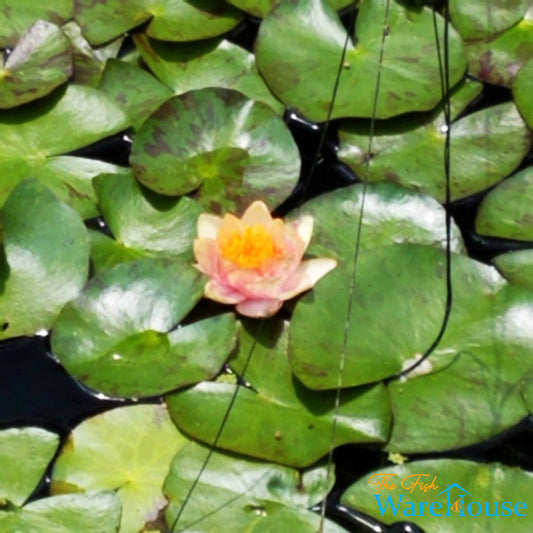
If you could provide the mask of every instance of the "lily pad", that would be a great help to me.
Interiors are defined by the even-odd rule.
[[[202,296],[203,286],[200,274],[188,263],[175,260],[146,259],[117,265],[103,272],[91,280],[79,297],[66,305],[56,321],[52,337],[52,350],[69,372],[90,387],[112,396],[151,396],[163,393],[178,387],[213,377],[219,370],[234,345],[235,330],[233,315],[223,315],[175,328]]]
[[[120,263],[124,263],[138,260],[146,257],[145,253],[128,248],[114,239],[99,231],[91,230],[88,231],[91,249],[90,252],[91,263],[94,274],[97,274]]]
[[[102,44],[148,21],[146,31],[149,36],[170,41],[185,41],[203,39],[223,34],[237,25],[243,18],[243,13],[221,0],[196,0],[192,2],[185,0],[102,0],[96,4],[91,0],[77,0],[75,4],[75,19],[81,27],[84,35],[91,44]]]
[[[283,120],[264,104],[249,99],[236,91],[209,88],[187,93],[168,100],[143,124],[135,138],[130,159],[135,177],[142,183],[156,192],[168,195],[178,195],[197,190],[196,195],[202,206],[211,211],[242,211],[254,198],[263,197],[273,206],[285,199],[297,183],[300,169],[300,162],[297,147]]]
[[[524,65],[516,76],[513,86],[513,94],[515,102],[522,116],[530,128],[533,129],[533,105],[531,97],[533,93],[533,59]]]
[[[45,472],[57,449],[59,442],[59,437],[55,434],[36,427],[27,427],[19,429],[9,429],[0,431],[0,467],[2,474],[0,481],[0,505],[5,506],[7,501],[20,507],[34,490]]]
[[[230,523],[233,531],[261,532],[287,531],[288,526],[295,533],[306,533],[316,530],[320,521],[318,514],[308,512],[307,508],[323,499],[331,487],[327,483],[326,467],[317,467],[301,472],[277,465],[248,460],[241,457],[215,452],[211,456],[188,503],[175,525],[175,531],[202,531],[219,532]],[[174,524],[179,510],[207,455],[208,449],[191,441],[177,453],[173,460],[164,487],[165,493],[170,502],[166,512],[168,524]],[[346,531],[326,519],[323,532],[338,533]]]
[[[533,211],[531,207],[533,203],[533,167],[528,167],[504,181],[486,195],[479,208],[476,220],[476,230],[479,234],[518,240],[533,241]]]
[[[228,3],[256,17],[263,18],[279,3],[279,0],[227,0]],[[359,4],[359,1],[355,2],[352,0],[327,0],[334,8],[338,10],[351,5],[355,5]]]
[[[24,180],[12,191],[1,212],[4,238],[0,271],[0,284],[3,288],[0,300],[0,339],[23,335],[33,335],[37,330],[50,327],[64,304],[76,296],[84,285],[88,274],[89,247],[85,228],[78,214],[61,202],[46,188],[35,180]]]
[[[72,72],[72,56],[69,41],[63,32],[55,25],[41,20],[34,23],[23,36],[0,70],[0,109],[11,108],[32,101],[48,94],[54,89],[68,80]]]
[[[520,251],[509,252],[498,256],[493,259],[496,266],[503,276],[512,282],[525,287],[533,291],[533,250],[522,250]]]
[[[380,0],[367,0],[360,5],[356,25],[357,44],[350,43],[347,50],[331,118],[348,117],[372,117],[374,108],[374,100],[384,25],[389,29],[385,40],[376,113],[376,118],[386,118],[411,111],[431,110],[442,98],[440,84],[434,82],[440,77],[432,10],[417,7],[398,1],[391,1],[389,18],[385,20],[386,4]],[[346,32],[334,8],[325,0],[297,0],[290,2],[282,2],[267,15],[260,27],[256,48],[257,64],[269,87],[280,100],[313,121],[323,121],[327,118],[346,36]],[[462,78],[467,66],[466,55],[462,41],[458,34],[450,27],[449,40],[449,78],[451,87]],[[444,20],[438,15],[439,34],[442,41]],[[301,54],[304,49],[314,51],[309,54]]]
[[[155,520],[167,503],[161,489],[172,458],[187,441],[174,427],[163,405],[137,405],[112,410],[88,419],[75,428],[62,450],[54,466],[51,488],[53,494],[97,490],[111,490],[116,492],[122,504],[122,517],[119,531],[125,533],[142,530]]]
[[[215,39],[190,43],[170,43],[150,39],[143,34],[137,34],[134,39],[143,59],[155,75],[176,94],[182,94],[188,91],[211,87],[217,87],[237,90],[252,99],[265,103],[281,115],[284,109],[283,104],[274,97],[257,71],[254,55],[224,39]]]
[[[465,532],[472,533],[485,533],[489,531],[521,531],[528,519],[523,517],[533,505],[533,497],[528,489],[533,481],[532,473],[497,463],[482,464],[467,460],[437,459],[412,462],[371,472],[351,486],[342,497],[342,504],[354,506],[360,511],[387,523],[408,520],[433,533]],[[371,475],[377,476],[373,481],[383,480],[386,473],[391,473],[390,483],[398,484],[394,490],[383,489],[376,495],[377,485],[368,482]],[[425,492],[417,488],[409,489],[418,478],[418,474],[422,474],[420,481],[430,483],[436,477],[434,484],[439,488],[432,488]],[[388,498],[397,510],[395,514],[390,505],[382,514],[378,502],[384,507]]]
[[[362,178],[371,182],[382,181],[393,181],[407,187],[427,193],[442,202],[445,198],[444,148],[446,133],[446,127],[443,114],[435,113],[429,116],[397,119],[377,124],[373,141],[371,159],[367,169],[369,138],[369,127],[367,121],[344,122],[339,132],[341,146],[339,153],[340,159],[345,162]],[[450,156],[451,162],[451,198],[454,200],[468,196],[492,186],[511,173],[520,163],[529,150],[530,142],[529,132],[513,103],[503,103],[466,116],[452,123]]]
[[[254,350],[244,378],[252,388],[241,388],[217,445],[224,449],[296,467],[305,467],[315,462],[328,452],[331,442],[331,428],[333,421],[335,394],[309,391],[294,379],[287,362],[288,323],[278,320],[265,321],[260,332],[256,334],[257,322],[246,321],[240,331],[237,355],[229,361],[238,374],[242,373],[249,353]],[[205,382],[166,397],[170,415],[179,428],[203,442],[212,443],[235,391],[235,385],[225,383]],[[390,423],[388,399],[382,384],[345,392],[337,421],[335,446],[351,442],[383,442],[387,437]],[[265,373],[265,362],[269,371]]]

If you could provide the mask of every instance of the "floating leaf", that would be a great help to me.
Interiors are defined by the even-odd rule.
[[[265,103],[281,115],[285,107],[274,97],[257,71],[254,55],[224,39],[216,39],[191,43],[170,43],[150,39],[142,34],[137,34],[134,39],[143,59],[158,78],[176,94],[182,94],[188,91],[211,87],[234,89],[255,100]]]
[[[404,186],[430,194],[440,201],[444,201],[446,187],[443,155],[446,135],[444,116],[438,112],[429,117],[402,118],[381,123],[376,125],[372,146],[372,153],[367,172],[369,137],[369,126],[367,121],[346,121],[339,131],[341,146],[338,156],[351,167],[357,174],[371,182],[382,181],[394,181]],[[504,103],[477,112],[455,121],[451,127],[451,146],[450,151],[451,167],[450,186],[452,199],[457,199],[474,194],[495,184],[514,170],[528,152],[530,144],[529,132],[513,103]]]
[[[408,520],[433,533],[448,533],[452,531],[459,533],[479,533],[507,531],[520,531],[528,519],[513,512],[516,508],[520,514],[527,513],[527,509],[533,507],[533,499],[529,490],[533,477],[531,473],[497,463],[480,464],[472,461],[447,459],[418,461],[371,472],[351,486],[342,497],[342,504],[356,507],[359,511],[383,521],[388,524],[404,520]],[[370,475],[382,475],[373,481],[382,480],[385,473],[394,474],[390,482],[399,485],[393,490],[383,490],[376,495],[377,486],[368,482]],[[424,474],[420,481],[430,483],[436,475],[435,484],[439,487],[425,492],[416,488],[412,491],[401,487],[401,481],[408,476],[414,476],[405,480],[404,485],[409,488],[416,481],[418,474]],[[393,513],[390,504],[383,516],[380,510],[377,498],[384,507],[389,496],[395,508],[402,499],[397,513]],[[453,508],[455,502],[459,502],[462,507]],[[523,506],[516,507],[517,502],[524,502]],[[409,506],[408,501],[414,504]]]
[[[533,241],[533,212],[531,208],[533,201],[533,167],[528,167],[504,181],[486,195],[479,208],[476,223],[476,230],[479,234],[504,238],[529,241]]]
[[[45,472],[57,449],[59,442],[59,437],[55,434],[36,427],[27,427],[19,429],[9,429],[0,431],[0,467],[2,474],[0,481],[0,505],[5,505],[8,501],[20,507],[34,490]]]
[[[32,101],[48,94],[54,89],[65,82],[72,73],[72,55],[68,39],[62,31],[55,25],[41,20],[34,23],[24,35],[8,58],[0,72],[0,108],[11,108]]]
[[[174,329],[201,297],[203,290],[201,275],[189,264],[180,261],[146,259],[117,265],[93,278],[78,298],[68,303],[59,316],[52,335],[52,350],[68,371],[92,388],[114,396],[151,396],[216,375],[234,345],[235,327],[232,315],[221,315]]]
[[[75,17],[88,41],[92,44],[102,44],[145,22],[150,21],[146,29],[148,36],[171,41],[185,41],[209,38],[225,33],[238,24],[243,18],[242,13],[222,0],[196,0],[192,2],[185,0],[104,0],[95,4],[92,0],[76,0],[75,5]]]
[[[520,251],[510,252],[497,256],[493,260],[498,269],[506,278],[512,282],[530,289],[533,290],[533,250],[522,250]]]
[[[168,523],[173,524],[192,484],[202,468],[202,473],[193,493],[176,525],[180,531],[222,531],[223,526],[231,523],[232,531],[258,532],[263,531],[287,531],[288,526],[293,533],[306,533],[317,530],[320,517],[306,509],[324,498],[329,489],[326,468],[318,467],[302,472],[285,467],[246,459],[217,452],[212,454],[204,471],[202,466],[208,452],[207,448],[190,442],[179,451],[172,462],[163,490],[170,501],[166,514]],[[345,530],[326,519],[324,532],[339,533]]]
[[[247,321],[240,332],[238,355],[229,363],[238,373],[242,372],[253,344],[255,348],[244,378],[253,388],[241,388],[218,443],[221,448],[295,467],[302,467],[312,464],[328,452],[331,441],[330,429],[333,422],[335,394],[314,392],[307,389],[294,379],[287,362],[288,323],[277,320],[265,321],[254,342],[257,322]],[[179,427],[199,440],[209,443],[213,441],[235,390],[234,384],[203,382],[193,388],[174,393],[166,398],[171,417]],[[386,439],[389,426],[389,405],[382,385],[345,392],[337,420],[335,445],[351,442],[378,442]],[[269,369],[265,373],[265,363]]]
[[[533,105],[531,95],[533,92],[533,60],[529,60],[519,71],[515,78],[513,86],[513,94],[515,102],[522,116],[530,128],[533,129]]]
[[[138,260],[146,257],[145,253],[128,248],[114,239],[98,231],[92,230],[88,230],[91,247],[90,255],[93,269],[95,274],[99,273],[118,264]]]
[[[125,533],[143,530],[149,522],[155,520],[167,503],[161,489],[172,458],[187,441],[172,424],[163,405],[138,405],[111,410],[84,421],[74,429],[58,458],[53,469],[51,488],[52,493],[79,492],[94,490],[114,490],[122,503],[122,517],[119,531]]]
[[[35,180],[24,180],[12,191],[1,212],[4,237],[2,255],[6,255],[0,266],[0,284],[3,288],[0,300],[0,339],[23,335],[31,335],[41,328],[49,328],[64,304],[78,294],[87,279],[89,251],[86,230],[78,214],[58,200],[49,190]]]
[[[172,195],[184,194],[197,189],[198,200],[208,209],[214,211],[227,211],[243,210],[254,198],[263,197],[273,206],[285,199],[296,184],[300,168],[300,162],[296,145],[282,119],[264,104],[250,100],[236,91],[210,88],[191,92],[168,100],[143,124],[135,138],[130,160],[132,164],[135,177],[149,188],[161,194]]]
[[[432,11],[426,8],[413,7],[398,1],[391,2],[388,23],[388,34],[384,47],[384,60],[379,61],[385,22],[386,4],[379,0],[367,0],[360,5],[356,25],[357,45],[349,43],[341,75],[331,118],[348,117],[369,117],[373,115],[377,73],[381,63],[380,86],[375,117],[385,118],[411,111],[432,109],[441,100],[441,87],[434,81],[439,79],[439,66]],[[267,15],[260,27],[256,48],[258,67],[270,88],[284,103],[314,121],[324,121],[327,117],[347,33],[335,11],[325,0],[297,0],[290,2],[282,2]],[[451,87],[462,78],[467,64],[465,51],[460,37],[450,28],[448,48],[449,52],[449,78]],[[443,35],[444,20],[437,15],[440,39]],[[306,49],[314,52],[302,54]]]

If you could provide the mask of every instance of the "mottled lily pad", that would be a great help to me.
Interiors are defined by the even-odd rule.
[[[313,392],[302,386],[292,375],[287,360],[288,323],[278,320],[266,321],[257,335],[257,343],[244,377],[251,384],[251,388],[241,388],[218,444],[221,448],[295,467],[305,467],[315,462],[329,451],[335,397],[334,393]],[[178,427],[199,440],[212,443],[235,390],[235,384],[205,382],[166,397],[166,401],[172,418]],[[350,442],[380,442],[387,438],[389,427],[389,405],[382,384],[345,392],[337,423],[335,446]],[[238,353],[229,362],[237,373],[242,373],[248,355],[254,343],[258,322],[247,321],[240,331]],[[265,373],[265,363],[269,369]]]
[[[62,450],[54,466],[51,489],[54,494],[100,490],[114,490],[122,502],[122,515],[119,532],[126,533],[150,529],[149,523],[155,521],[167,503],[161,489],[172,458],[187,441],[174,427],[163,405],[139,405],[115,409],[86,420],[74,429]]]
[[[525,287],[533,291],[533,250],[522,250],[520,251],[509,252],[498,256],[493,259],[496,266],[503,276],[512,282]]]
[[[197,0],[193,2],[185,0],[101,0],[96,3],[92,0],[76,0],[75,5],[75,19],[81,27],[84,35],[91,44],[102,44],[145,22],[150,21],[146,29],[148,36],[171,41],[184,41],[202,39],[216,36],[229,31],[243,19],[243,13],[221,0]]]
[[[213,211],[230,210],[243,210],[254,198],[264,198],[272,207],[286,198],[296,184],[301,167],[297,147],[283,120],[264,104],[249,99],[236,91],[208,88],[175,97],[166,102],[143,124],[135,138],[130,159],[135,177],[149,188],[161,194],[178,195],[197,190],[197,198],[206,209]]]
[[[61,202],[46,188],[36,180],[24,180],[12,191],[1,212],[1,223],[3,227],[3,245],[0,264],[0,285],[3,289],[0,298],[0,339],[23,335],[33,335],[37,330],[50,327],[64,304],[77,295],[87,279],[88,271],[89,247],[85,228],[78,214]]]
[[[254,16],[261,18],[265,17],[279,2],[279,0],[227,0],[228,3]],[[359,5],[359,0],[355,1],[351,0],[326,0],[336,9],[340,9],[352,5]]]
[[[257,71],[254,55],[240,47],[224,39],[218,39],[188,43],[170,43],[150,39],[143,34],[137,34],[134,39],[143,59],[158,78],[176,94],[182,94],[188,91],[211,87],[217,87],[237,90],[250,98],[265,103],[280,114],[284,109],[283,104],[274,97]]]
[[[93,389],[115,396],[153,396],[181,386],[213,377],[219,370],[235,343],[235,328],[233,315],[223,315],[175,328],[202,296],[203,284],[200,274],[188,263],[163,259],[146,259],[117,265],[103,272],[92,279],[78,298],[70,302],[64,307],[55,324],[52,339],[52,350],[68,371]]]
[[[446,127],[443,114],[437,112],[430,116],[398,119],[377,124],[372,145],[372,153],[367,172],[369,137],[369,126],[367,121],[350,121],[343,124],[339,132],[341,146],[338,156],[362,178],[371,182],[382,181],[393,181],[407,187],[427,193],[441,201],[445,199],[444,149],[446,133]],[[473,113],[452,123],[450,156],[451,162],[451,199],[457,199],[468,196],[492,186],[511,173],[520,163],[529,150],[530,142],[529,132],[513,103],[504,103]]]
[[[23,36],[8,58],[3,67],[0,67],[0,109],[11,108],[23,104],[47,95],[54,89],[68,80],[72,72],[72,54],[68,38],[56,25],[43,21],[36,21]]]
[[[350,43],[345,58],[331,118],[348,117],[369,117],[373,115],[376,80],[379,67],[383,31],[386,24],[388,33],[385,44],[376,113],[376,118],[385,118],[411,111],[429,110],[441,100],[441,85],[435,82],[440,76],[432,12],[427,8],[415,7],[399,1],[391,1],[389,21],[385,20],[386,4],[380,0],[367,0],[361,4],[356,23],[357,44]],[[282,2],[267,15],[260,27],[256,48],[257,64],[269,87],[284,103],[314,121],[323,121],[327,118],[346,36],[346,32],[334,8],[325,0],[299,0],[290,2]],[[467,65],[466,55],[460,36],[450,27],[449,42],[449,77],[452,87],[462,78]],[[439,35],[442,40],[444,20],[438,15]],[[312,50],[312,53],[302,54],[302,50]]]
[[[516,76],[513,86],[513,94],[515,102],[522,116],[530,128],[533,129],[533,100],[531,96],[533,93],[533,59],[524,65]]]
[[[388,524],[402,520],[412,522],[432,533],[479,533],[507,531],[520,531],[529,519],[525,518],[533,504],[532,493],[528,489],[533,481],[532,473],[497,463],[482,464],[471,461],[447,459],[434,459],[414,462],[370,472],[350,487],[342,496],[342,503],[357,509]],[[378,485],[369,483],[370,476],[375,475],[374,482],[382,481],[386,473],[392,474],[389,484],[395,484],[396,488],[392,490],[383,489],[377,494]],[[410,489],[418,478],[421,473],[420,482],[429,484],[434,480],[435,487],[425,492],[417,487]],[[381,513],[380,506],[384,507],[388,499],[398,511],[393,511],[390,504]]]
[[[528,167],[501,183],[487,194],[479,207],[476,222],[476,230],[479,234],[510,239],[529,241],[533,241],[533,167]]]
[[[309,512],[307,508],[323,499],[330,488],[327,481],[326,468],[317,467],[301,472],[277,465],[250,460],[218,452],[213,453],[189,501],[178,520],[178,512],[208,453],[208,449],[191,441],[179,451],[172,462],[164,487],[164,492],[170,502],[166,512],[167,522],[175,525],[175,531],[219,531],[222,524],[231,524],[232,531],[260,532],[289,530],[295,533],[308,533],[317,529],[320,519],[319,515]],[[339,533],[346,531],[326,519],[323,532]]]

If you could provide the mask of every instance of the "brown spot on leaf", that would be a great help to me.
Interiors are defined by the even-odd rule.
[[[170,147],[165,140],[165,133],[160,127],[156,127],[153,131],[153,135],[154,143],[146,143],[144,146],[144,150],[150,155],[155,157],[161,154],[167,153],[171,153],[172,151]]]

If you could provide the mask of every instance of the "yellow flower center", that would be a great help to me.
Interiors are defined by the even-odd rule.
[[[219,242],[219,249],[222,256],[236,265],[240,267],[254,269],[263,266],[277,256],[280,252],[277,248],[271,233],[261,224],[257,224],[245,227],[243,231],[235,230],[227,235],[222,236]]]

